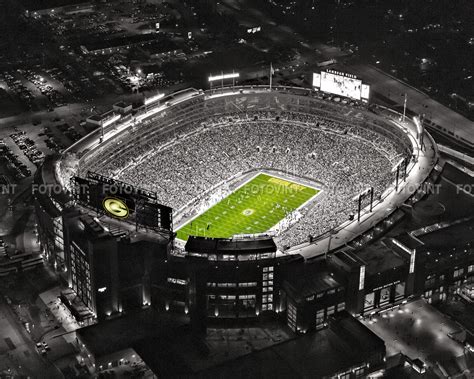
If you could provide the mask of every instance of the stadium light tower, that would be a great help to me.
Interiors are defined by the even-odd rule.
[[[374,187],[369,187],[358,195],[357,195],[352,199],[358,201],[358,214],[357,218],[360,223],[360,219],[362,207],[362,201],[366,196],[370,195],[370,212],[372,212],[373,208]]]
[[[413,116],[413,121],[415,124],[417,128],[417,137],[420,144],[421,150],[424,150],[424,145],[423,141],[424,133],[423,120],[421,117],[417,116],[415,116],[414,118]],[[424,118],[424,113],[422,117]]]
[[[396,177],[395,190],[398,191],[398,185],[400,181],[400,168],[403,164],[403,181],[405,181],[407,176],[407,167],[409,162],[409,158],[405,157],[406,158],[401,158],[398,163],[394,165],[391,171],[394,172],[396,171]]]
[[[101,131],[100,143],[102,143],[104,139],[105,133],[105,128],[106,128],[111,125],[117,121],[121,118],[121,115],[113,113],[111,117],[105,120],[102,120],[100,121]]]
[[[269,81],[269,88],[271,92],[272,88],[272,78],[274,74],[274,70],[271,62],[270,64]]]
[[[405,122],[406,114],[407,99],[407,95],[405,92],[404,96],[404,100],[403,115],[402,121]]]
[[[216,81],[220,81],[221,83],[221,88],[225,87],[224,86],[224,80],[232,79],[232,86],[235,87],[235,80],[240,76],[238,72],[233,71],[233,72],[228,74],[224,74],[222,71],[220,75],[212,76],[211,74],[208,78],[208,80],[210,84],[211,94],[212,92],[212,83]]]
[[[158,101],[162,99],[165,95],[164,93],[159,93],[144,99],[145,111],[145,113],[148,112],[149,106],[153,104],[154,105],[158,103]]]

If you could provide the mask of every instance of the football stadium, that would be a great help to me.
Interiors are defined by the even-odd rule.
[[[242,93],[236,92],[208,97],[204,94],[198,94],[165,109],[151,117],[126,129],[113,139],[103,142],[80,158],[77,163],[77,176],[86,176],[90,171],[154,193],[160,203],[173,209],[173,228],[178,234],[177,242],[186,240],[187,235],[228,238],[234,235],[254,235],[266,233],[274,237],[279,247],[286,249],[328,232],[350,218],[358,217],[359,194],[370,191],[373,205],[381,201],[396,179],[395,165],[400,165],[404,174],[414,166],[412,141],[402,127],[387,123],[382,117],[369,113],[362,107],[349,108],[343,114],[337,105],[328,104],[314,97],[302,97],[289,93]],[[273,178],[259,189],[260,174]],[[362,208],[369,206],[369,195],[362,198]]]
[[[206,320],[259,318],[261,314],[286,312],[286,324],[296,331],[324,325],[331,312],[316,319],[316,309],[311,300],[320,288],[347,288],[330,299],[335,308],[357,314],[367,311],[363,296],[343,296],[368,290],[363,283],[372,283],[366,262],[355,254],[359,249],[383,237],[426,192],[423,185],[432,183],[438,172],[436,145],[417,119],[369,102],[370,88],[352,75],[346,82],[339,72],[328,75],[315,75],[312,88],[253,86],[223,86],[206,90],[188,89],[169,94],[157,94],[144,99],[144,104],[133,112],[114,111],[94,119],[100,126],[58,156],[48,157],[35,180],[37,185],[56,190],[36,193],[36,211],[39,222],[39,236],[47,258],[67,283],[77,304],[72,312],[86,323],[118,316],[132,309],[151,306],[162,311],[191,315],[193,329],[205,328]],[[402,301],[414,291],[405,278],[393,279],[395,271],[385,278],[393,288],[389,304]],[[402,276],[413,272],[415,251],[391,241],[406,268],[396,272]],[[306,276],[297,273],[311,263],[322,267],[304,283],[296,282]]]

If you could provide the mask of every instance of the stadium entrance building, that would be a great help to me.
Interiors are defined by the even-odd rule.
[[[275,243],[271,237],[222,239],[198,237],[190,237],[186,243],[184,256],[171,255],[167,263],[162,276],[162,282],[156,285],[156,292],[157,302],[162,304],[168,310],[183,310],[187,313],[192,306],[198,309],[205,309],[206,317],[215,318],[244,318],[255,317],[264,312],[275,311],[278,301],[280,270],[281,258],[276,257],[277,249]]]

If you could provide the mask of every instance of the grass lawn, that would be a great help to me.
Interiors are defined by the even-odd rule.
[[[187,240],[189,235],[226,238],[239,234],[254,234],[266,232],[292,212],[318,194],[319,190],[314,188],[265,174],[259,174],[224,199],[184,225],[177,232],[177,237],[182,240]]]

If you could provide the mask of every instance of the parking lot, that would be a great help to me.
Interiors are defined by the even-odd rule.
[[[462,331],[460,326],[441,313],[423,300],[417,300],[367,319],[362,322],[385,341],[387,352],[387,357],[401,353],[412,359],[418,358],[431,367],[437,367],[438,364],[451,366],[456,361],[463,361],[469,354],[461,343],[452,336]]]

